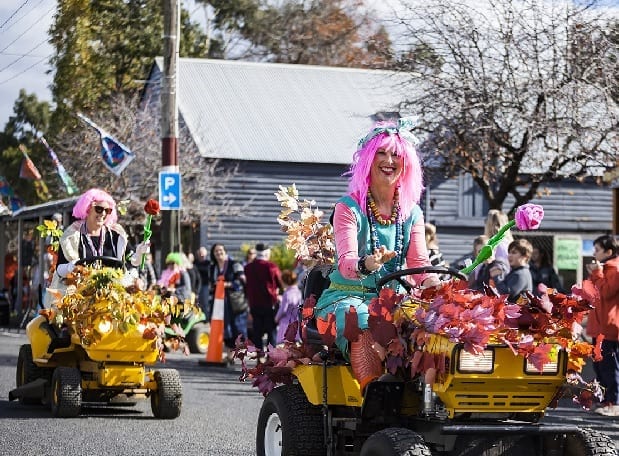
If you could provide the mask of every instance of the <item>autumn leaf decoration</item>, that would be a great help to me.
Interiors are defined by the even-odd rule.
[[[57,261],[59,247],[60,247],[59,241],[63,234],[63,230],[59,226],[56,220],[46,220],[35,228],[41,238],[50,240],[47,246],[47,251],[52,255],[53,259],[50,264],[49,271],[50,275],[54,273]]]
[[[319,264],[333,264],[335,251],[332,228],[330,224],[321,222],[325,212],[318,209],[314,200],[300,200],[298,191],[295,184],[288,187],[279,186],[279,190],[275,195],[283,208],[277,219],[287,237],[285,241],[286,247],[296,252],[297,258],[307,266],[313,266]]]

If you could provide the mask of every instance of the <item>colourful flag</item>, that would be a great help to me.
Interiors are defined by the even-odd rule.
[[[24,158],[21,164],[19,175],[20,178],[35,180],[41,180],[41,175],[31,159],[30,160],[29,156],[23,149],[22,152],[24,154]]]
[[[13,196],[14,194],[13,190],[9,183],[5,177],[0,175],[0,195],[5,196]]]
[[[53,150],[42,135],[39,139],[41,143],[45,146],[51,158],[53,163],[56,167],[58,173],[65,187],[66,191],[69,196],[78,193],[78,190],[71,178]]]
[[[106,167],[118,177],[131,161],[135,158],[135,154],[126,146],[115,139],[91,120],[82,114],[78,113],[79,118],[99,133],[101,141],[101,155]]]
[[[22,162],[19,176],[22,178],[35,180],[34,185],[36,193],[39,199],[44,200],[49,200],[50,196],[49,191],[45,183],[42,179],[40,173],[28,155],[26,149],[23,145],[18,146],[25,158]]]

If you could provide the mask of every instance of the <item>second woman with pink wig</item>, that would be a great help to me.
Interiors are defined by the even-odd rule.
[[[63,292],[66,288],[64,280],[73,269],[78,260],[93,257],[112,257],[124,262],[126,258],[126,253],[128,241],[126,232],[117,222],[118,218],[114,199],[104,190],[93,188],[82,194],[74,206],[72,214],[76,220],[68,227],[64,231],[59,243],[57,266],[49,288]],[[140,244],[130,259],[134,266],[139,265],[142,255],[149,252],[149,244]],[[46,298],[51,294],[46,293]]]
[[[424,187],[421,165],[411,135],[412,122],[407,119],[399,119],[398,123],[378,123],[360,142],[348,174],[350,178],[347,195],[336,202],[333,221],[336,249],[336,268],[330,275],[331,285],[321,296],[316,305],[316,317],[327,320],[332,313],[335,317],[336,343],[343,353],[350,354],[351,368],[363,391],[366,385],[383,373],[382,361],[372,347],[374,342],[369,331],[365,331],[355,340],[348,340],[344,334],[346,318],[352,307],[356,312],[359,329],[368,329],[368,305],[373,297],[377,296],[376,284],[380,278],[387,274],[401,269],[431,265],[426,248],[424,218],[418,203]],[[433,274],[413,277],[417,282],[427,286],[438,285],[439,279]]]

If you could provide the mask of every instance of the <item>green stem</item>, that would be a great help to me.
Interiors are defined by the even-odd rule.
[[[465,274],[469,274],[474,271],[477,267],[488,259],[492,256],[494,250],[503,239],[507,231],[515,225],[515,220],[511,220],[499,229],[499,230],[494,236],[490,238],[487,242],[481,249],[479,253],[475,259],[472,264],[459,271]]]
[[[144,227],[143,242],[148,242],[152,235],[152,233],[151,229],[152,215],[148,214],[147,215]],[[141,262],[140,266],[140,270],[143,270],[145,266],[146,256],[146,254],[142,254]]]

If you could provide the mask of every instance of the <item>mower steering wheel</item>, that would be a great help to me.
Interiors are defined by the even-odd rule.
[[[432,266],[424,266],[420,267],[404,269],[390,273],[382,277],[376,284],[376,288],[378,292],[389,282],[393,280],[397,281],[409,294],[414,286],[403,277],[410,275],[430,273],[447,274],[462,280],[467,280],[467,276],[457,270],[451,268]]]
[[[75,265],[86,266],[91,266],[98,262],[99,262],[104,266],[113,268],[124,269],[124,262],[115,257],[109,256],[90,256],[76,261]]]

